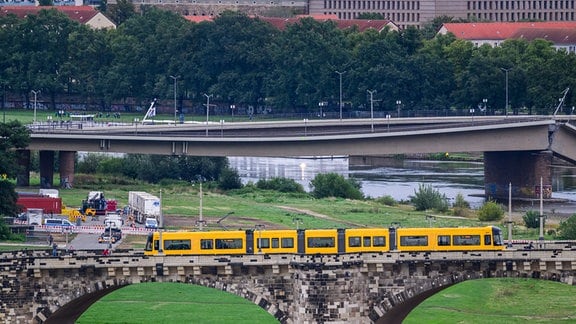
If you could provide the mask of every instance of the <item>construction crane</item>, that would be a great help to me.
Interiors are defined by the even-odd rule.
[[[146,124],[145,123],[148,117],[152,117],[156,116],[156,110],[155,106],[156,102],[157,99],[155,98],[151,103],[149,109],[148,109],[146,114],[142,120],[142,124]]]
[[[561,109],[564,104],[564,102],[568,92],[569,92],[569,87],[568,87],[561,93],[563,94],[562,98],[559,99],[559,103],[553,115],[555,117],[559,110]]]

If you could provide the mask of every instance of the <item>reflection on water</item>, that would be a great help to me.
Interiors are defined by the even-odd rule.
[[[237,170],[244,183],[277,177],[282,177],[292,179],[303,185],[306,190],[310,190],[310,182],[318,173],[337,173],[347,177],[354,177],[360,181],[363,193],[367,196],[376,198],[389,195],[396,200],[409,200],[421,184],[431,185],[452,201],[460,193],[474,207],[480,206],[484,201],[484,172],[482,163],[474,162],[428,161],[414,160],[396,161],[392,167],[379,167],[357,170],[349,166],[349,159],[345,157],[307,158],[233,157],[229,157],[231,167]],[[553,197],[576,201],[576,168],[553,166]]]

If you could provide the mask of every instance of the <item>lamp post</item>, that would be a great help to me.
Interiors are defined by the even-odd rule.
[[[512,69],[510,68],[501,68],[501,70],[505,72],[505,101],[506,99],[505,106],[505,111],[506,117],[508,114],[509,94],[508,87],[508,72]]]
[[[174,81],[174,124],[176,127],[177,111],[177,81],[178,77],[176,76],[172,76],[171,74],[170,79],[171,77]]]
[[[377,91],[375,90],[367,90],[367,91],[370,95],[370,102],[371,116],[371,132],[374,132],[374,119],[373,108],[373,104],[374,100],[373,99],[373,94]]]
[[[204,97],[205,95],[207,99],[206,108],[206,136],[208,136],[208,131],[209,116],[210,98],[213,95],[204,94]]]
[[[401,100],[396,100],[397,110],[397,116],[399,119],[400,115],[400,108],[402,103]]]
[[[40,90],[31,90],[31,91],[34,95],[34,117],[33,121],[35,125],[36,124],[37,118],[37,94],[40,93]]]
[[[234,111],[236,108],[237,107],[233,104],[231,105],[230,106],[230,107],[232,115],[232,120],[234,120]]]
[[[483,101],[483,109],[484,115],[486,115],[487,109],[487,103],[488,99],[484,98]]]
[[[338,74],[339,74],[339,117],[341,121],[342,119],[342,111],[343,107],[342,96],[342,75],[347,72],[345,71],[341,72],[337,71],[334,72]]]

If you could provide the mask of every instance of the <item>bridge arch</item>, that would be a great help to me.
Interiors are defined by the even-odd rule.
[[[576,251],[571,245],[559,244],[557,248],[524,251],[520,250],[461,252],[398,252],[331,255],[241,255],[219,256],[146,256],[131,250],[105,257],[91,251],[75,251],[73,255],[54,257],[46,251],[20,251],[0,254],[0,264],[3,268],[0,277],[3,284],[2,303],[0,307],[0,321],[8,323],[24,322],[45,322],[66,312],[65,306],[71,308],[79,297],[88,295],[79,301],[92,301],[114,290],[127,285],[146,282],[179,282],[196,284],[229,292],[249,300],[265,309],[283,323],[318,322],[377,322],[385,316],[404,316],[411,303],[415,305],[421,299],[448,286],[470,279],[499,277],[530,278],[558,281],[572,285],[576,285]]]

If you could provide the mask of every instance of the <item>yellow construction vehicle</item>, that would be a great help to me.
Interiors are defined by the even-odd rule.
[[[84,223],[86,220],[86,215],[81,213],[81,211],[77,209],[69,208],[67,208],[64,204],[62,207],[61,214],[67,216],[69,221],[73,223],[76,223],[78,218],[80,218]],[[95,210],[94,213],[95,215]]]

